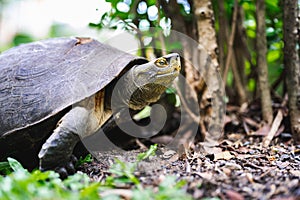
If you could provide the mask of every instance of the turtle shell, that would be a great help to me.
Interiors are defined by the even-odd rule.
[[[132,55],[89,38],[54,38],[18,46],[0,54],[0,137],[15,133],[21,134],[23,130],[30,129],[31,126],[43,122],[44,126],[47,126],[46,121],[68,107],[94,94],[102,89],[113,80],[120,75],[122,71],[131,67],[137,64],[146,63],[147,60]],[[43,134],[44,131],[39,130],[39,134]]]

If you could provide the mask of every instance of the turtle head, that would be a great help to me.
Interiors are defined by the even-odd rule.
[[[141,65],[137,65],[130,69],[129,77],[126,84],[131,88],[125,92],[130,95],[129,107],[135,110],[141,109],[145,106],[149,104],[157,101],[164,92],[171,84],[174,80],[179,75],[181,67],[180,61],[180,57],[177,53],[174,53],[158,58],[147,63]]]
[[[180,61],[180,57],[177,53],[173,53],[153,60],[145,64],[133,66],[135,67],[132,69],[133,79],[134,83],[135,81],[135,86],[139,88],[147,84],[154,84],[161,85],[167,87],[172,83],[175,78],[179,75],[181,67]]]
[[[129,71],[123,75],[116,85],[113,93],[117,95],[114,97],[115,105],[119,107],[123,107],[123,105],[129,106],[129,108],[136,110],[142,109],[144,107],[149,104],[157,101],[164,92],[171,84],[174,80],[179,75],[181,67],[179,54],[173,53],[168,55],[161,57],[144,64],[136,65],[129,69]]]

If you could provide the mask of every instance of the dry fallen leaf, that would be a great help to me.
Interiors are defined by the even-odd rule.
[[[299,177],[300,179],[300,170],[290,170],[289,172],[295,176]]]
[[[203,178],[207,180],[211,180],[213,176],[214,175],[210,172],[202,172],[204,173],[198,172],[193,173],[196,174]]]
[[[214,161],[221,159],[227,160],[231,160],[229,159],[236,157],[234,156],[228,151],[223,151],[225,152],[222,152],[214,154]]]
[[[268,134],[264,139],[263,141],[263,145],[264,147],[268,147],[273,138],[278,130],[283,119],[283,114],[281,110],[278,110],[278,112],[273,122],[271,129]]]
[[[268,135],[268,134],[270,130],[270,126],[266,124],[264,125],[257,130],[249,134],[249,135],[256,136],[264,136]]]
[[[226,191],[226,196],[231,200],[244,200],[244,197],[240,194],[235,191],[231,190],[227,190],[229,191]]]
[[[275,161],[276,159],[276,157],[274,156],[266,156],[269,161]]]

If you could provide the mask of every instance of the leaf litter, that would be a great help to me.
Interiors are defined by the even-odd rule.
[[[244,111],[240,112],[238,108],[232,107],[227,108],[227,113],[224,138],[215,147],[210,149],[210,152],[203,152],[201,143],[196,143],[190,148],[180,152],[164,148],[162,144],[159,146],[155,156],[151,156],[147,159],[140,162],[135,170],[134,174],[144,188],[152,188],[153,191],[157,190],[160,183],[170,175],[176,177],[176,181],[185,180],[186,184],[183,188],[187,192],[195,199],[206,199],[204,198],[237,200],[250,199],[284,199],[293,200],[300,199],[300,145],[296,145],[293,141],[291,135],[285,125],[287,115],[279,108],[276,112],[277,116],[271,126],[262,123],[260,118],[255,110],[250,105]],[[96,182],[102,182],[110,175],[109,168],[114,163],[116,158],[123,162],[135,162],[138,154],[145,150],[139,149],[127,151],[98,153],[99,160],[94,159],[93,163],[84,163],[79,169],[88,174],[91,179]],[[125,199],[131,199],[132,194],[127,194],[133,186],[131,184],[117,188],[113,193],[124,193]],[[150,141],[159,142],[159,138]],[[170,136],[161,136],[162,139]]]

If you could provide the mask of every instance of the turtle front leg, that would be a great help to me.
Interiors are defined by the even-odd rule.
[[[73,174],[75,172],[74,161],[72,157],[73,150],[75,146],[80,139],[78,135],[64,127],[58,126],[53,133],[47,140],[43,145],[38,155],[40,160],[40,170],[44,171],[49,170],[54,170],[58,172],[62,176],[60,177],[65,177],[69,174]]]
[[[52,134],[43,145],[38,155],[40,162],[39,164],[42,171],[49,170],[54,170],[60,173],[61,177],[64,178],[69,174],[73,174],[75,172],[74,163],[74,159],[72,162],[72,156],[73,150],[75,146],[80,139],[79,135],[86,134],[91,120],[91,112],[87,109],[83,107],[75,107],[66,114],[60,121],[57,127]]]

